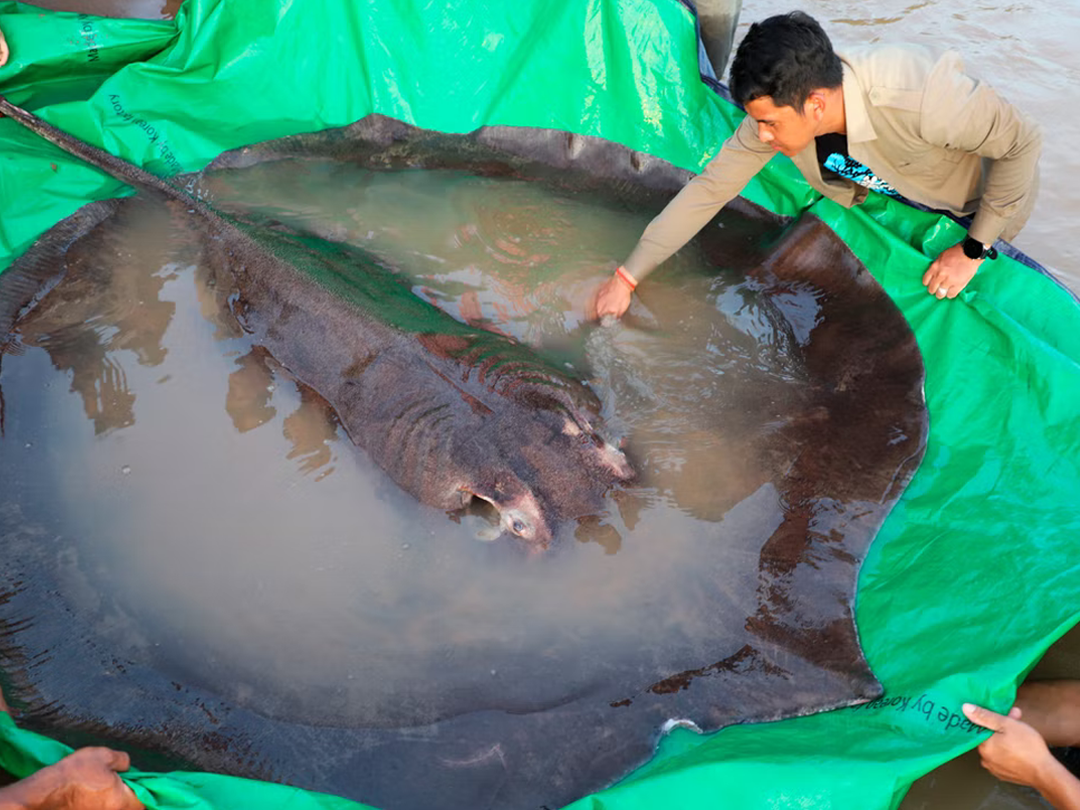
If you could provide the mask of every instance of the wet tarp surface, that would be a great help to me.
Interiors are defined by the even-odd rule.
[[[1053,280],[1008,258],[986,265],[958,300],[938,303],[918,283],[930,257],[961,238],[961,228],[944,218],[877,197],[850,213],[815,196],[780,157],[746,190],[747,197],[785,216],[811,210],[840,234],[884,286],[916,332],[925,360],[930,437],[923,465],[876,540],[861,573],[857,616],[864,649],[886,695],[866,706],[765,725],[734,727],[704,740],[685,731],[671,734],[654,762],[618,786],[579,803],[583,807],[695,806],[722,801],[729,806],[892,806],[918,775],[980,741],[958,710],[966,699],[1005,709],[1020,676],[1075,619],[1077,561],[1071,551],[1080,524],[1077,401],[1080,388],[1077,302]],[[376,111],[431,129],[457,133],[492,124],[555,128],[611,139],[693,170],[700,167],[732,129],[740,114],[699,81],[693,18],[679,3],[591,3],[457,4],[440,10],[305,2],[280,5],[195,2],[185,6],[175,26],[40,14],[12,3],[0,7],[0,26],[9,34],[16,60],[0,76],[11,98],[85,138],[162,174],[197,169],[227,148],[289,134],[343,125]],[[5,122],[3,246],[10,258],[24,250],[36,235],[92,198],[115,195],[120,185],[66,158]],[[197,800],[209,805],[316,806],[336,800],[222,777],[139,775],[132,778],[149,806],[171,807]],[[59,755],[61,747],[5,724],[4,766],[20,775]]]

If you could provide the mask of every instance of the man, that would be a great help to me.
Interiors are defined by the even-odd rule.
[[[116,772],[128,770],[130,760],[127,754],[102,747],[81,748],[51,766],[43,768],[27,778],[5,787],[0,787],[0,810],[141,810],[143,806]],[[10,712],[0,691],[0,712]]]
[[[863,202],[870,190],[905,196],[933,208],[974,217],[966,239],[937,256],[922,279],[930,294],[951,299],[960,293],[985,259],[997,256],[991,245],[998,239],[1012,240],[1025,223],[1035,202],[1041,135],[1037,125],[984,84],[964,75],[959,56],[916,45],[875,45],[838,56],[820,25],[805,13],[795,12],[754,23],[738,48],[730,73],[731,94],[746,110],[748,116],[701,173],[688,184],[648,226],[628,259],[597,292],[597,316],[624,314],[635,286],[653,269],[692,238],[778,151],[790,157],[814,189],[847,207]]]

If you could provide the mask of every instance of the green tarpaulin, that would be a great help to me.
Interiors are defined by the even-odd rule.
[[[811,209],[845,239],[901,308],[917,335],[926,362],[930,439],[923,465],[879,535],[861,571],[856,617],[867,656],[886,696],[866,706],[769,724],[729,728],[705,739],[680,730],[665,739],[655,760],[619,785],[575,804],[574,808],[894,807],[914,778],[977,744],[982,737],[959,713],[964,700],[1007,709],[1018,681],[1048,646],[1078,619],[1080,517],[1080,306],[1056,281],[1007,257],[986,264],[959,299],[939,303],[919,283],[930,258],[962,237],[960,225],[878,195],[851,212],[818,197],[780,156],[746,189],[746,197],[784,215]],[[703,166],[742,115],[699,78],[694,16],[677,0],[456,0],[435,4],[411,0],[187,0],[174,24],[50,13],[11,2],[0,3],[0,27],[8,36],[14,58],[0,73],[0,91],[57,125],[161,175],[196,170],[224,150],[252,142],[347,124],[376,111],[430,129],[459,133],[494,124],[555,128],[614,140],[694,170]],[[91,199],[117,195],[123,187],[4,120],[0,145],[0,266],[7,266],[38,234]],[[149,808],[354,806],[350,802],[273,785],[207,774],[135,774],[129,779]],[[20,776],[64,755],[63,745],[20,730],[0,716],[0,765]]]

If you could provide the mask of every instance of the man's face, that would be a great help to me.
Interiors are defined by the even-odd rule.
[[[775,106],[771,97],[765,96],[746,102],[745,108],[748,114],[757,122],[759,139],[763,142],[770,145],[776,150],[791,157],[805,149],[815,138],[821,116],[819,107],[814,96],[807,100],[801,113],[791,106]]]

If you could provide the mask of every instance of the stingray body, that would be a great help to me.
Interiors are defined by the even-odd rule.
[[[61,576],[34,575],[53,566],[42,532],[0,510],[5,557],[15,561],[0,578],[0,617],[11,630],[0,653],[32,725],[77,740],[94,739],[167,756],[169,764],[275,780],[348,796],[387,810],[556,807],[610,784],[647,760],[668,720],[688,720],[704,731],[739,722],[771,720],[864,702],[882,693],[860,649],[852,611],[858,570],[867,548],[922,458],[927,428],[921,358],[913,336],[897,308],[835,234],[811,216],[789,224],[749,204],[735,203],[697,238],[697,247],[717,266],[740,269],[742,291],[770,316],[769,350],[782,358],[783,373],[749,384],[742,399],[725,399],[740,370],[697,406],[702,452],[688,455],[670,495],[682,510],[716,524],[716,540],[670,584],[686,596],[679,609],[696,613],[694,638],[664,632],[643,639],[627,655],[598,655],[592,646],[524,645],[498,677],[485,671],[463,684],[450,667],[465,667],[471,651],[434,662],[428,683],[371,685],[389,696],[385,722],[350,722],[348,706],[331,702],[288,717],[232,698],[204,683],[181,683],[144,662],[116,662],[108,644],[52,595]],[[394,438],[394,418],[441,389],[436,405],[473,425],[499,417],[494,397],[515,398],[546,415],[541,428],[493,430],[510,448],[578,442],[600,484],[552,483],[537,500],[559,518],[585,515],[607,487],[627,474],[616,455],[590,433],[595,411],[573,381],[546,368],[533,386],[535,360],[519,345],[452,324],[423,333],[413,319],[430,320],[404,286],[387,285],[386,269],[368,260],[374,282],[334,280],[334,267],[357,251],[292,231],[271,229],[275,253],[301,253],[318,282],[301,292],[288,273],[263,283],[222,276],[223,294],[238,287],[239,318],[258,335],[297,329],[332,356],[330,385],[312,381],[351,426],[348,410],[383,421],[374,433]],[[454,168],[485,176],[521,178],[573,193],[585,190],[622,206],[658,211],[689,175],[669,164],[607,142],[551,131],[486,128],[465,136],[428,132],[372,115],[345,129],[288,138],[223,154],[211,168],[227,170],[285,158],[328,157],[377,169]],[[622,332],[658,351],[675,345],[686,317],[721,319],[714,278],[666,279],[662,270],[638,291],[655,316],[649,331]],[[92,205],[45,237],[30,255],[31,266],[64,254],[66,245],[112,211]],[[657,454],[639,449],[641,489],[624,491],[618,504],[629,530],[649,503]],[[243,236],[223,238],[207,218],[216,265],[266,262],[247,255],[248,224],[228,225]],[[754,459],[748,484],[721,504],[714,481],[729,456]],[[332,393],[357,375],[374,373],[388,405]],[[374,314],[361,351],[350,349],[334,330],[358,311]],[[608,385],[622,394],[637,390],[641,369],[621,361],[609,366]],[[306,367],[305,351],[285,340],[271,349],[289,369]],[[659,417],[631,427],[638,448],[666,429]],[[416,458],[446,458],[443,448],[420,441]],[[400,339],[388,324],[408,335],[408,361],[394,361]],[[36,640],[50,635],[69,639],[42,652]],[[411,373],[418,356],[430,373],[421,384]],[[296,310],[300,299],[317,302],[310,316]],[[407,490],[410,474],[385,467]],[[655,548],[658,578],[667,548]],[[20,285],[19,266],[2,283]],[[403,469],[424,469],[421,461],[410,459]],[[663,394],[663,376],[650,387]]]
[[[202,219],[218,287],[229,291],[233,311],[243,326],[278,362],[329,402],[349,434],[399,485],[422,502],[448,511],[467,507],[474,498],[491,504],[499,513],[501,529],[538,549],[548,546],[559,521],[597,514],[610,485],[633,476],[623,454],[601,438],[594,427],[600,405],[589,389],[513,341],[488,332],[466,328],[409,292],[386,268],[362,251],[224,215],[188,194],[126,162],[94,148],[3,100],[0,109],[47,139],[138,188],[156,191],[180,202]]]

